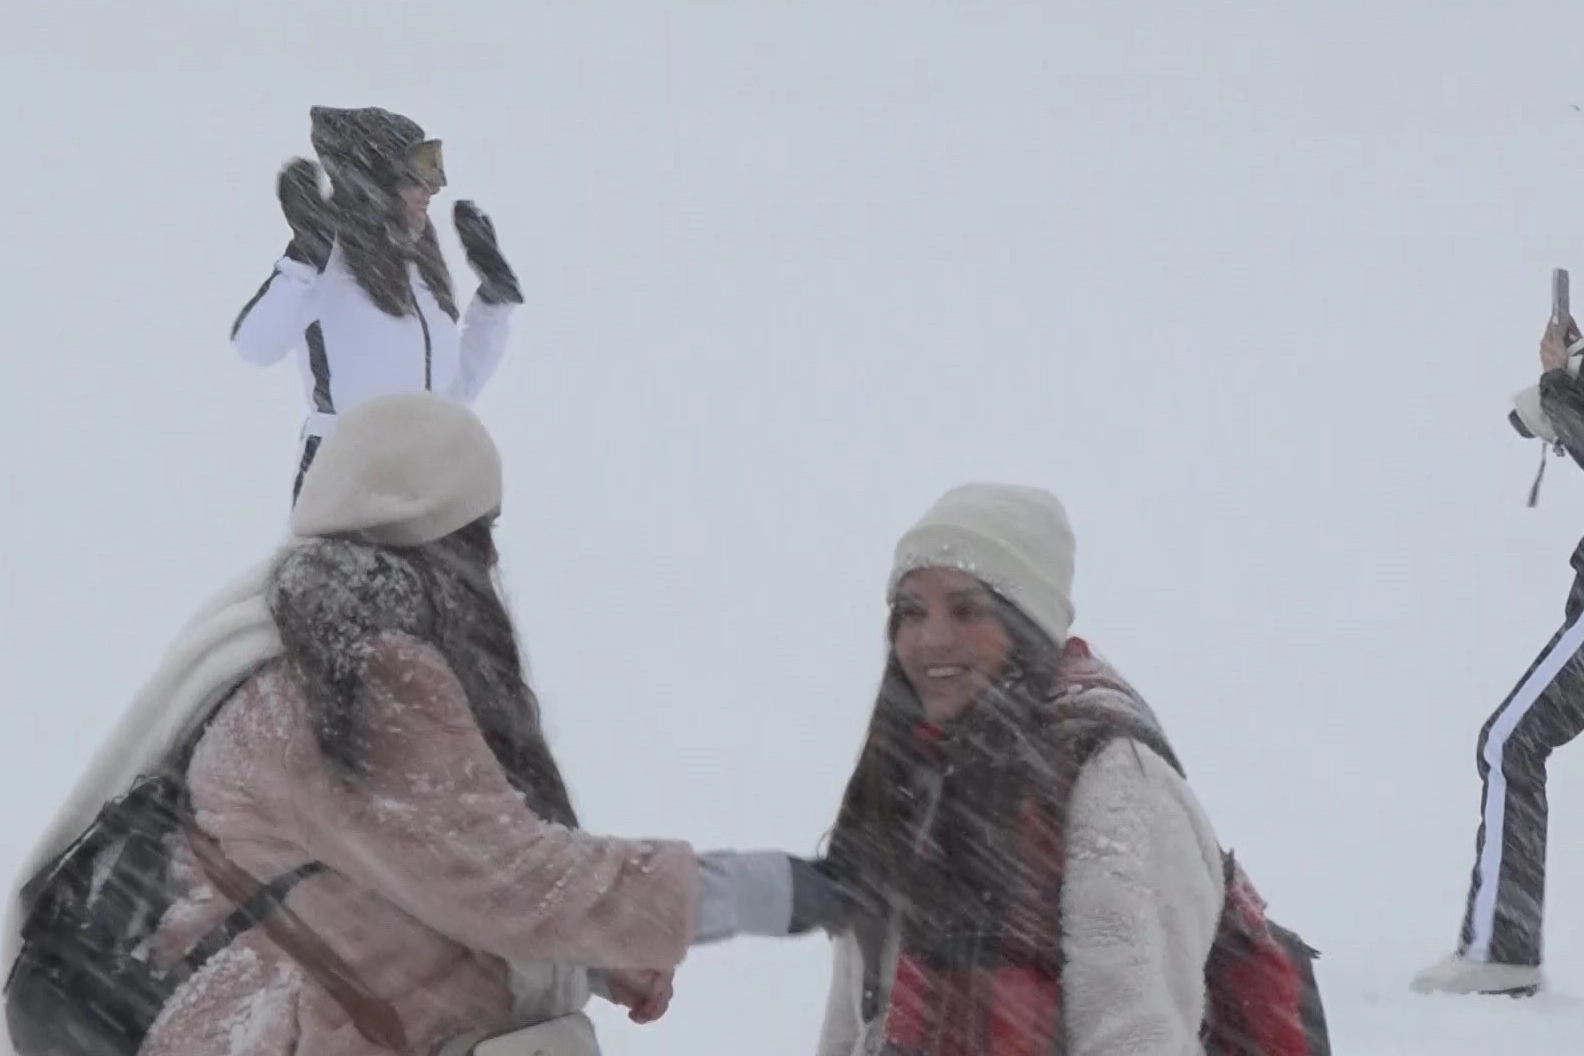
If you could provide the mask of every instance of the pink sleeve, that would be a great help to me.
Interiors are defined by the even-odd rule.
[[[438,651],[408,636],[383,634],[366,681],[359,717],[368,736],[367,771],[350,780],[335,772],[299,792],[298,812],[311,853],[336,872],[376,892],[428,926],[462,944],[512,960],[536,960],[594,967],[667,969],[681,963],[693,932],[698,873],[693,849],[681,841],[634,840],[596,835],[541,820],[511,785],[471,715],[462,687]]]

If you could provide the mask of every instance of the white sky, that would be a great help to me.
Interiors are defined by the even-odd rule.
[[[893,540],[944,487],[974,477],[1037,482],[1067,501],[1079,535],[1077,627],[1142,687],[1167,722],[1224,841],[1240,850],[1281,917],[1319,945],[1338,1040],[1357,1053],[1417,1052],[1427,1004],[1402,996],[1409,974],[1453,942],[1476,824],[1475,732],[1561,619],[1570,551],[1584,529],[1584,477],[1554,462],[1539,510],[1523,506],[1538,452],[1506,426],[1509,395],[1534,380],[1552,265],[1584,269],[1584,8],[1568,2],[1102,3],[306,3],[34,1],[8,8],[0,41],[0,288],[10,349],[0,406],[7,596],[0,632],[0,860],[16,860],[191,606],[276,539],[286,516],[300,406],[295,370],[248,368],[228,350],[227,328],[289,237],[272,195],[276,169],[307,146],[309,105],[387,105],[445,139],[451,187],[436,212],[459,284],[472,288],[448,222],[455,196],[488,209],[528,295],[504,365],[478,404],[508,459],[505,564],[558,751],[590,828],[809,853],[829,823],[879,676],[884,582]],[[600,1014],[607,1053],[811,1052],[824,996],[826,945],[811,939],[700,951],[683,967],[671,1016],[649,1029]],[[1584,994],[1584,748],[1555,759],[1550,956],[1560,989]],[[1579,1008],[1471,1011],[1433,1050],[1478,1052],[1554,1016],[1576,1044]]]

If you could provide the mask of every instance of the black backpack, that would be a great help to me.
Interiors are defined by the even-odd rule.
[[[254,926],[303,879],[323,868],[311,862],[262,886],[176,965],[164,972],[149,962],[149,943],[176,895],[169,882],[170,851],[193,827],[184,773],[196,735],[178,754],[179,764],[139,777],[123,795],[107,803],[77,840],[28,880],[22,888],[21,949],[4,986],[6,1021],[17,1056],[134,1056],[176,987],[240,934]]]

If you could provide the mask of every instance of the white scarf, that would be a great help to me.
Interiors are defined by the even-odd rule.
[[[11,966],[21,949],[21,886],[79,837],[106,802],[125,793],[135,779],[160,761],[206,718],[209,707],[263,663],[284,651],[265,599],[269,573],[279,554],[246,570],[209,599],[186,624],[91,761],[13,881],[7,907],[0,964]]]

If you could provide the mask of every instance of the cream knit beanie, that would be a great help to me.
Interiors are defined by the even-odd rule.
[[[1074,572],[1075,539],[1063,506],[1053,494],[1035,487],[975,482],[948,490],[898,542],[886,594],[888,603],[894,601],[902,578],[919,567],[955,568],[976,577],[1031,619],[1059,649],[1065,642],[1075,615],[1071,595]]]
[[[335,429],[324,439],[306,475],[289,523],[293,534],[300,537],[354,535],[380,545],[409,547],[435,541],[500,508],[502,497],[502,470],[498,451],[479,418],[463,404],[425,391],[382,396],[365,402],[338,416]]]

